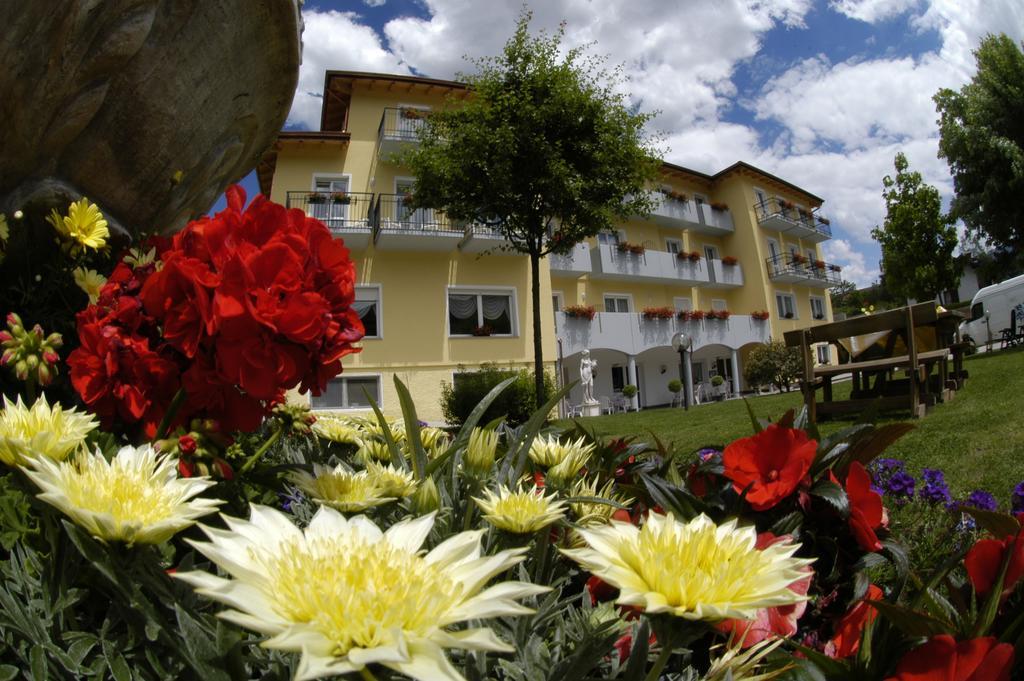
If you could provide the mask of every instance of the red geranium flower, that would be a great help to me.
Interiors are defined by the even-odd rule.
[[[856,653],[859,648],[862,630],[877,617],[877,610],[864,601],[882,599],[883,593],[879,587],[870,584],[865,599],[856,605],[836,624],[834,636],[826,647],[826,653],[835,658],[846,658]]]
[[[924,644],[904,655],[897,667],[895,676],[889,677],[885,681],[1009,681],[1014,657],[1013,645],[998,642],[994,637],[979,638],[957,643],[950,635],[942,634],[933,637]]]
[[[715,627],[722,633],[736,635],[739,639],[741,647],[746,648],[760,642],[773,635],[788,637],[797,634],[797,622],[804,613],[807,605],[806,600],[793,604],[760,609],[753,620],[724,620]],[[776,536],[770,532],[758,533],[755,547],[759,550],[780,542],[791,540],[791,535]],[[802,570],[808,575],[789,585],[789,589],[800,595],[806,595],[813,578],[813,569],[806,567]]]
[[[854,461],[849,468],[845,488],[850,508],[849,525],[859,546],[866,551],[873,552],[881,550],[883,547],[874,530],[883,524],[884,510],[881,496],[871,489],[871,477],[861,463]]]
[[[1001,599],[1006,600],[1024,575],[1024,524],[1015,535],[1008,535],[1003,539],[981,539],[970,550],[965,559],[965,566],[975,591],[979,596],[984,597],[992,590],[1000,569],[1007,556],[1007,552],[1012,550],[1004,580]]]
[[[771,508],[795,491],[812,464],[817,448],[816,441],[809,439],[804,431],[772,424],[756,435],[735,441],[726,447],[723,455],[724,475],[734,482],[734,488],[738,493],[750,487],[746,499],[754,510],[763,511]]]

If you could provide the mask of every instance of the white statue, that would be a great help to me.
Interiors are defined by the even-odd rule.
[[[593,396],[593,373],[597,366],[596,360],[590,359],[589,350],[585,349],[582,352],[582,358],[580,364],[580,377],[583,390],[583,401],[587,404],[593,404],[597,403]]]

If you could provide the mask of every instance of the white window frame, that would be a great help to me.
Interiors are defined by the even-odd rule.
[[[673,297],[673,306],[676,311],[692,311],[693,309],[692,299],[689,297]]]
[[[382,408],[384,407],[384,399],[382,373],[372,373],[374,372],[356,374],[347,372],[332,379],[332,381],[342,381],[344,385],[343,392],[343,403],[348,401],[348,386],[347,381],[351,379],[361,379],[372,378],[376,379],[378,396],[377,405]],[[323,412],[342,412],[361,411],[372,410],[371,405],[364,406],[316,407],[313,406],[313,394],[307,393],[308,400],[310,408]]]
[[[795,320],[799,319],[799,314],[795,294],[788,292],[783,292],[779,291],[775,293],[777,310],[780,319],[787,320]],[[789,318],[786,315],[782,305],[780,305],[780,297],[789,300],[792,308],[793,317]]]
[[[606,299],[609,298],[622,299],[626,299],[627,303],[627,312],[633,312],[635,308],[634,307],[633,298],[632,294],[626,293],[606,292],[602,294],[602,305],[607,313]]]
[[[665,238],[666,251],[669,253],[676,254],[683,251],[683,242],[681,239],[671,238]],[[672,245],[676,245],[677,249],[676,251],[672,251]]]
[[[815,346],[815,358],[818,365],[831,364],[831,351],[829,343],[823,343]],[[822,358],[824,354],[824,359]]]
[[[695,192],[693,195],[694,202],[698,205],[705,204],[709,204],[709,197],[705,194]]]
[[[448,285],[445,291],[445,309],[444,320],[447,336],[451,338],[484,338],[488,337],[505,338],[515,338],[519,336],[517,293],[516,287],[490,286]],[[510,298],[510,311],[511,333],[507,334],[494,333],[489,336],[474,336],[470,334],[452,334],[450,327],[449,295],[453,293],[463,295],[471,294],[482,295],[493,295],[508,294]],[[482,316],[483,312],[482,305],[478,302],[478,326],[483,326]]]
[[[368,335],[363,337],[364,340],[374,340],[383,339],[383,302],[382,285],[378,283],[369,283],[365,284],[359,284],[355,285],[356,296],[358,301],[358,293],[360,289],[374,289],[376,292],[376,307],[377,335],[371,336]]]
[[[597,234],[598,245],[602,245],[607,244],[613,246],[626,241],[626,231],[622,229],[611,229],[607,230],[603,230]],[[602,241],[602,236],[608,237],[614,235],[616,241],[613,243],[606,241]]]
[[[728,309],[728,303],[726,299],[711,298],[711,309],[714,311],[724,311]]]
[[[710,259],[719,260],[721,259],[719,247],[715,244],[703,243],[702,248],[705,258]],[[708,251],[709,249],[713,251],[715,258],[708,258]]]
[[[551,291],[553,302],[556,298],[558,302],[558,308],[556,312],[561,310],[565,307],[563,291],[559,290],[553,290]]]
[[[352,177],[351,173],[335,173],[313,172],[311,180],[310,192],[317,192],[316,187],[318,180],[332,181],[343,180],[346,182],[346,193],[352,193]]]
[[[819,321],[825,321],[827,317],[827,312],[824,297],[811,295],[809,298],[809,303],[812,319]],[[821,317],[819,320],[815,315],[815,307],[816,303],[820,306]]]

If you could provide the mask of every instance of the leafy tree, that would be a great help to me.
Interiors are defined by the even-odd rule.
[[[478,73],[463,77],[473,94],[464,102],[455,103],[429,116],[421,129],[420,144],[402,158],[418,178],[412,205],[439,209],[456,221],[485,222],[502,233],[510,249],[530,255],[536,396],[540,407],[544,390],[540,292],[540,259],[548,253],[567,253],[575,244],[613,226],[614,222],[631,214],[647,214],[653,205],[644,187],[658,172],[652,142],[643,129],[652,115],[632,112],[625,105],[620,70],[606,71],[600,58],[585,57],[579,49],[559,50],[564,31],[532,38],[528,31],[530,13],[525,11],[501,55],[476,62]]]
[[[803,361],[798,348],[786,346],[782,341],[772,340],[752,349],[745,363],[744,370],[744,378],[751,386],[773,385],[780,390],[790,391],[790,386],[800,375],[803,369]]]
[[[1018,253],[1024,245],[1024,144],[1024,52],[1006,35],[985,37],[975,52],[977,73],[959,92],[942,88],[934,97],[939,115],[940,142],[939,156],[947,160],[954,180],[955,196],[951,205],[951,218],[962,220],[971,234],[981,234],[994,244],[1008,247]]]
[[[881,245],[886,290],[902,298],[925,299],[958,285],[961,270],[951,255],[957,244],[956,230],[948,218],[942,214],[940,197],[936,188],[923,183],[920,173],[909,171],[906,156],[901,152],[895,156],[896,177],[886,176],[883,180],[887,214],[883,227],[872,229],[872,235]]]

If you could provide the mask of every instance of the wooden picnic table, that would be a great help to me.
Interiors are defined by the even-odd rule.
[[[874,405],[881,409],[909,409],[913,417],[923,416],[928,407],[938,402],[950,400],[966,378],[962,363],[966,345],[956,341],[956,327],[965,317],[958,312],[938,311],[933,303],[928,302],[893,310],[788,332],[784,335],[787,346],[801,348],[804,364],[804,374],[801,385],[810,418],[816,420],[821,416],[862,411]],[[840,364],[814,366],[812,344],[829,343],[837,348]],[[849,400],[833,401],[832,378],[850,373],[853,383]],[[823,399],[818,403],[816,392],[821,389]],[[904,372],[905,379],[896,378],[896,372]]]

